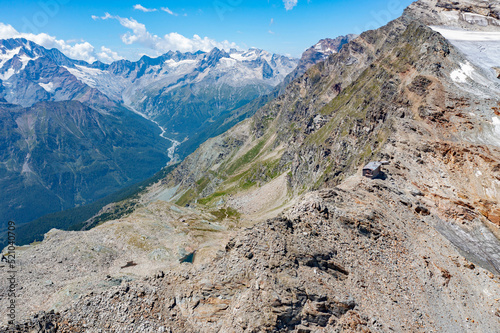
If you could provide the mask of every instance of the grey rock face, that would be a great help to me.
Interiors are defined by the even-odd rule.
[[[496,0],[461,0],[457,1],[445,0],[421,0],[415,2],[406,9],[405,14],[413,18],[417,18],[422,22],[428,25],[433,25],[437,26],[444,25],[448,26],[452,25],[456,28],[470,29],[484,31],[494,31],[500,24],[500,2]]]

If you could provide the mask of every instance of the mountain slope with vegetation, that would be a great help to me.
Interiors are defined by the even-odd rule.
[[[125,186],[133,184],[153,175],[168,162],[167,150],[171,144],[161,137],[159,128],[150,122],[126,109],[118,107],[105,114],[77,101],[42,102],[28,108],[21,108],[6,104],[0,106],[2,120],[1,157],[0,172],[2,176],[0,182],[3,189],[0,211],[5,221],[14,220],[20,225],[46,214],[63,210],[95,201]]]

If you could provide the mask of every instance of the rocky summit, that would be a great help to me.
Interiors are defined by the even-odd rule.
[[[85,231],[50,231],[43,242],[19,248],[20,317],[16,327],[21,332],[448,332],[499,332],[500,328],[500,108],[499,53],[488,51],[500,48],[499,1],[453,1],[419,0],[406,9],[403,16],[376,30],[364,32],[290,82],[283,93],[258,110],[255,115],[205,143],[167,175],[132,198],[110,204],[86,223]],[[375,162],[376,178],[363,177],[363,168],[370,162]],[[8,306],[2,296],[0,306]]]

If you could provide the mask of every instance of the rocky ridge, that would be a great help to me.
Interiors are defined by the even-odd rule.
[[[59,332],[215,332],[385,332],[389,331],[446,332],[495,331],[499,324],[499,304],[495,297],[500,290],[498,276],[475,265],[463,257],[436,229],[442,223],[419,190],[402,179],[396,166],[386,169],[387,180],[369,180],[353,177],[342,187],[310,193],[280,217],[260,223],[231,239],[213,262],[195,266],[184,264],[175,269],[160,272],[136,282],[124,282],[102,293],[92,293],[81,297],[70,307],[59,314],[36,318],[32,325],[51,325]]]
[[[283,91],[288,84],[302,75],[310,68],[320,62],[324,61],[330,56],[339,52],[343,46],[359,36],[353,34],[349,34],[345,36],[340,36],[334,39],[328,38],[323,39],[314,45],[304,51],[296,67],[285,79],[281,85]]]

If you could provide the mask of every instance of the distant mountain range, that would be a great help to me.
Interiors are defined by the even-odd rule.
[[[0,185],[4,190],[1,195],[0,214],[21,224],[51,213],[90,203],[126,186],[151,176],[168,163],[185,157],[207,139],[223,132],[238,122],[254,114],[258,108],[284,91],[284,87],[316,63],[339,51],[354,35],[333,39],[324,39],[306,51],[300,60],[255,49],[246,51],[214,49],[210,52],[181,53],[172,51],[156,58],[145,56],[135,62],[123,60],[108,64],[99,62],[89,63],[69,58],[56,49],[49,50],[31,41],[24,39],[0,40],[0,129],[3,134],[0,140]]]
[[[137,62],[123,60],[108,64],[97,62],[91,64],[69,58],[56,49],[49,50],[27,39],[8,39],[0,41],[0,129],[3,135],[0,140],[0,184],[2,188],[0,211],[5,221],[12,219],[22,224],[46,214],[89,203],[123,187],[151,176],[171,160],[180,141],[188,140],[186,147],[193,150],[206,136],[200,135],[206,127],[222,124],[232,111],[261,96],[268,94],[296,67],[298,60],[254,49],[245,52],[234,50],[227,52],[217,49],[207,52],[186,53],[170,52],[157,58],[143,57]]]
[[[91,64],[70,59],[56,49],[48,50],[30,41],[23,39],[11,39],[0,41],[0,96],[10,103],[27,107],[41,101],[58,101],[75,100],[101,108],[109,107],[114,104],[119,104],[158,122],[160,126],[165,127],[168,136],[181,141],[204,128],[213,122],[260,96],[270,93],[297,65],[298,60],[256,49],[251,49],[245,52],[234,50],[227,52],[216,48],[209,52],[183,53],[171,51],[157,58],[143,57],[137,62],[122,60],[108,65],[98,62]]]

